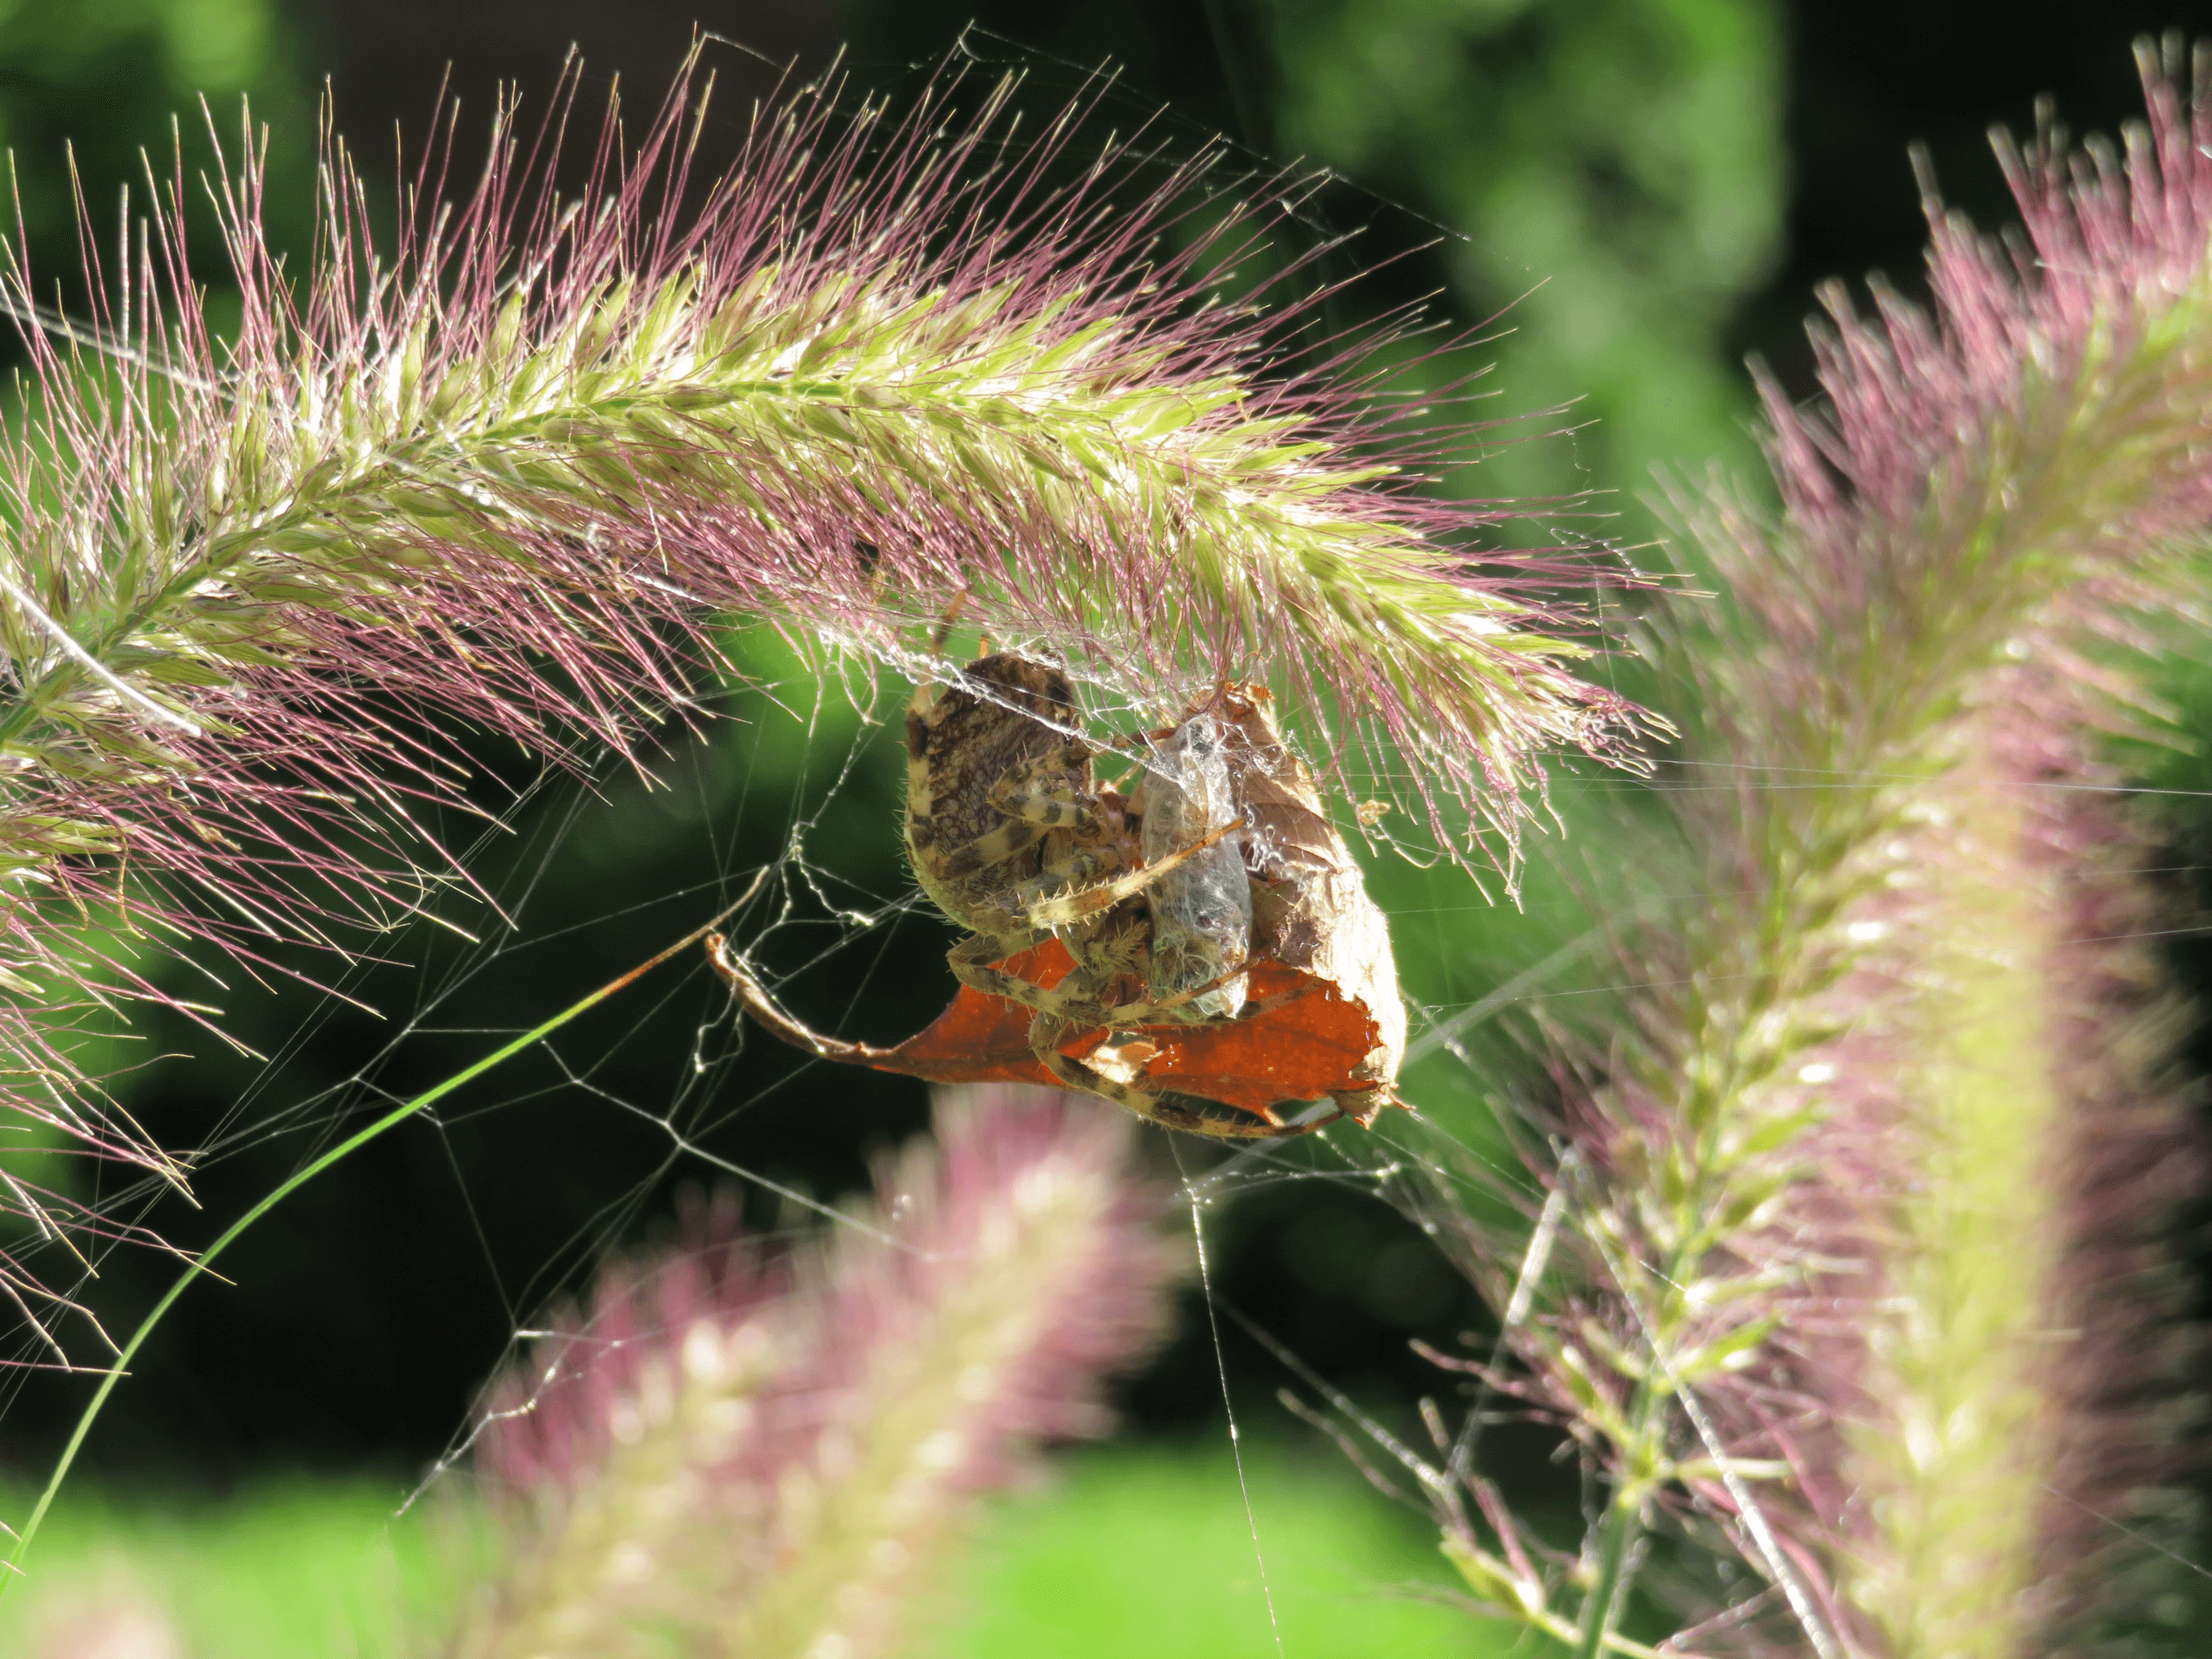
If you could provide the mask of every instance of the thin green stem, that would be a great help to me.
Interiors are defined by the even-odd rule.
[[[343,1158],[517,1054],[531,1048],[577,1017],[623,989],[652,969],[698,944],[755,896],[767,873],[763,868],[742,896],[708,922],[636,966],[373,1122],[307,1164],[261,1199],[234,1223],[189,1266],[146,1316],[117,1357],[78,1419],[48,1482],[6,1562],[7,1573],[0,1576],[0,1598],[21,1571],[21,1563],[97,1418],[134,1357],[169,1310],[228,1246],[286,1198]]]
[[[1642,1533],[1645,1483],[1640,1472],[1655,1461],[1647,1455],[1647,1448],[1661,1415],[1662,1395],[1648,1375],[1638,1383],[1630,1415],[1630,1432],[1622,1444],[1622,1469],[1603,1522],[1597,1579],[1583,1603],[1576,1633],[1575,1659],[1596,1659],[1613,1644],[1615,1625],[1627,1595],[1628,1565]],[[1666,1339],[1654,1335],[1653,1368],[1660,1364],[1656,1343]],[[1680,1267],[1679,1257],[1668,1263],[1671,1269]]]
[[[1611,1644],[1620,1605],[1626,1598],[1623,1591],[1627,1562],[1641,1531],[1641,1500],[1626,1502],[1626,1492],[1615,1492],[1604,1525],[1598,1577],[1583,1605],[1575,1645],[1575,1659],[1598,1659]]]

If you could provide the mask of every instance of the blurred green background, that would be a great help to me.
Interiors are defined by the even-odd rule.
[[[2023,3],[1997,28],[1972,0],[1135,0],[1119,5],[867,0],[0,0],[0,139],[10,147],[35,270],[81,304],[70,166],[103,238],[146,148],[167,167],[173,111],[234,129],[240,94],[271,126],[273,234],[306,249],[316,105],[324,90],[373,178],[427,133],[442,85],[479,125],[502,84],[542,106],[572,41],[581,49],[587,109],[616,79],[649,103],[701,25],[726,135],[753,98],[842,59],[856,84],[911,96],[973,18],[966,55],[1025,71],[1027,104],[1049,114],[1103,62],[1121,66],[1107,113],[1126,128],[1164,108],[1173,143],[1225,133],[1256,164],[1303,160],[1340,175],[1307,216],[1307,234],[1360,234],[1322,273],[1385,264],[1338,301],[1337,323],[1419,300],[1478,340],[1420,371],[1439,378],[1487,363],[1486,408],[1548,437],[1490,442],[1454,458],[1449,487],[1480,496],[1592,496],[1565,529],[1638,548],[1659,532],[1644,501],[1656,469],[1753,468],[1746,353],[1811,392],[1802,325],[1816,281],[1881,270],[1911,290],[1923,239],[1905,146],[1925,142],[1951,200],[1993,225],[2005,199],[1983,134],[2051,92],[2075,127],[2111,129],[2138,107],[2130,39],[2212,21],[2203,6]],[[749,1170],[829,1198],[862,1182],[868,1156],[925,1122],[918,1085],[817,1067],[730,1030],[719,988],[696,970],[670,974],[466,1099],[336,1170],[263,1224],[168,1321],[106,1413],[47,1547],[56,1579],[141,1597],[199,1653],[380,1651],[393,1583],[438,1597],[429,1519],[383,1520],[453,1437],[510,1337],[617,1243],[649,1236],[675,1188]],[[179,1245],[200,1243],[368,1107],[423,1086],[694,925],[757,866],[799,844],[823,879],[771,947],[794,970],[793,1002],[833,1030],[884,1039],[915,1029],[950,996],[941,924],[890,910],[910,887],[897,852],[896,744],[768,637],[741,641],[761,681],[702,742],[671,732],[655,787],[614,769],[585,786],[481,757],[505,833],[447,825],[507,915],[455,909],[482,942],[420,929],[344,980],[355,1004],[238,983],[222,995],[231,1024],[267,1061],[216,1052],[153,1066],[123,1085],[127,1104],[167,1146],[205,1148],[195,1208],[149,1196],[143,1216]],[[1122,1393],[1126,1437],[988,1523],[945,1652],[1268,1652],[1202,1317]],[[1258,1181],[1214,1214],[1218,1291],[1370,1408],[1397,1425],[1439,1380],[1406,1346],[1479,1340],[1488,1316],[1415,1229],[1353,1183]],[[1284,1616],[1292,1653],[1480,1652],[1474,1626],[1389,1588],[1443,1577],[1424,1528],[1389,1510],[1272,1402],[1280,1369],[1232,1328],[1225,1356],[1237,1413],[1262,1446],[1255,1503],[1273,1571],[1299,1587]],[[1421,1019],[1449,1018],[1556,947],[1582,911],[1570,892],[1599,814],[1575,812],[1586,842],[1515,911],[1495,909],[1463,874],[1384,864],[1374,874]],[[88,1389],[83,1380],[22,1369],[0,1374],[0,1476],[18,1492],[39,1480]],[[1498,1476],[1522,1504],[1568,1509],[1574,1492],[1542,1434],[1498,1439]],[[88,1293],[110,1331],[129,1328],[171,1271],[149,1251],[121,1251]],[[1408,1093],[1441,1116],[1472,1124],[1489,1079],[1441,1050],[1410,1072]],[[2178,865],[2203,863],[2212,834],[2185,807],[2165,824]],[[151,1020],[148,1054],[208,1046]],[[2161,783],[2203,788],[2200,763],[2168,757]],[[2184,945],[2175,960],[2201,986],[2212,961]],[[1510,1045],[1475,1033],[1479,1058],[1510,1066]],[[836,908],[889,916],[853,935]],[[756,1192],[763,1226],[793,1216]]]

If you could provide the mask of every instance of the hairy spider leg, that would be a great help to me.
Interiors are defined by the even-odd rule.
[[[1071,925],[1141,892],[1167,873],[1245,826],[1243,818],[1211,830],[1196,841],[1159,859],[1093,885],[1054,895],[1041,895],[1026,906],[1027,914],[1039,924],[1048,927]]]
[[[1059,751],[1027,763],[992,787],[990,805],[1007,814],[1010,820],[942,856],[931,859],[934,874],[945,880],[957,879],[1012,858],[1058,830],[1087,831],[1095,828],[1095,818],[1079,796],[1073,775],[1090,753],[1087,745],[1073,741]]]
[[[1119,1030],[1167,1023],[1163,1018],[1218,989],[1246,972],[1249,963],[1240,962],[1210,981],[1152,1000],[1110,1005],[1071,998],[1062,1000],[1058,1011],[1077,1025]],[[1311,994],[1316,987],[1301,985],[1268,998],[1248,1003],[1235,1014],[1177,1022],[1185,1025],[1237,1023],[1253,1018]],[[1011,999],[1035,1007],[1036,1004],[1017,997]]]
[[[1123,973],[1134,971],[1134,962],[1126,954],[1101,966],[1095,985],[1086,991],[1078,987],[1079,974],[1071,974],[1052,988],[988,965],[998,957],[984,954],[980,947],[995,943],[986,935],[975,935],[947,955],[961,982],[978,991],[1063,1019],[1071,1030],[1087,1027],[1117,1030],[1163,1023],[1159,1017],[1204,995],[1244,970],[1242,964],[1212,981],[1153,1000],[1114,1003],[1097,1001],[1097,995]],[[1305,993],[1302,990],[1262,1006],[1271,1007]],[[1015,949],[1024,949],[1052,935],[1047,933]]]
[[[1073,1024],[1056,1014],[1040,1012],[1031,1024],[1028,1037],[1035,1057],[1066,1087],[1102,1097],[1143,1120],[1167,1128],[1228,1140],[1290,1138],[1307,1133],[1336,1119],[1326,1118],[1304,1124],[1286,1124],[1269,1112],[1255,1122],[1209,1117],[1103,1075],[1083,1061],[1059,1052]],[[1111,983],[1110,970],[1083,987],[1094,997]],[[1066,983],[1088,978],[1080,967]]]
[[[988,966],[1053,937],[1126,899],[1240,826],[1235,823],[1210,832],[1206,837],[1155,862],[1089,888],[1053,896],[1036,891],[1048,878],[1024,884],[1010,896],[1009,927],[975,934],[953,946],[946,957],[959,981],[982,993],[1036,1008],[1059,1007],[1061,993]],[[1086,1008],[1096,1006],[1096,993],[1129,964],[1116,960],[1105,978],[1092,992],[1075,999]],[[1170,1007],[1214,988],[1203,986],[1170,1000],[1139,1006],[1154,1009]],[[1121,1024],[1099,1019],[1096,1024]]]
[[[957,879],[1013,857],[1056,830],[1092,834],[1099,828],[1097,816],[1075,790],[1068,768],[1071,760],[1088,756],[1087,747],[1073,743],[1060,753],[1026,765],[993,789],[993,805],[1011,816],[1007,822],[932,862],[933,873],[945,879]],[[1017,886],[1008,896],[1008,911],[1024,919],[1026,937],[1003,953],[1009,955],[1139,893],[1161,877],[1245,826],[1240,818],[1152,863],[1086,887],[1079,884],[1100,866],[1117,863],[1110,844],[1081,850],[1066,868]]]

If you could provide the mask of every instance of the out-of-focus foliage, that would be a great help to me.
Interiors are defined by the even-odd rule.
[[[1638,1574],[1632,1541],[1668,1504],[1665,1483],[1781,1592],[1768,1632],[1694,1642],[1700,1650],[2021,1656],[2133,1619],[2187,1551],[2197,1517],[2177,1483],[2192,1344],[2160,1236],[2200,1179],[2169,1058],[2179,1024],[2142,946],[2172,915],[2140,879],[2160,858],[2120,804],[2130,792],[2100,750],[2147,699],[2111,646],[2136,617],[2202,614],[2200,544],[2212,496],[2201,440],[2212,361],[2206,263],[2212,50],[2186,58],[2179,38],[2137,49],[2149,111],[2125,153],[2044,131],[2000,149],[2022,227],[2003,243],[1934,215],[1928,313],[1884,292],[1874,317],[1835,297],[1815,350],[1824,398],[1811,410],[1763,380],[1778,514],[1747,510],[1733,489],[1686,501],[1681,514],[1729,605],[1676,605],[1652,618],[1649,660],[1685,735],[1659,764],[1681,855],[1633,860],[1653,878],[1644,896],[1611,909],[1626,1013],[1594,1040],[1545,1035],[1563,1106],[1528,1115],[1565,1146],[1534,1228],[1463,1253],[1505,1318],[1527,1375],[1468,1367],[1605,1450],[1613,1496],[1579,1559],[1601,1565],[1576,1616],[1589,1656]],[[1567,1580],[1485,1565],[1463,1507],[1438,1506],[1477,1594],[1537,1622]],[[1516,1273],[1542,1251],[1549,1275],[1526,1293]],[[1485,1517],[1507,1554],[1516,1534],[1501,1510]]]
[[[1447,250],[1460,309],[1477,317],[1499,313],[1510,335],[1483,347],[1503,408],[1516,411],[1570,402],[1585,427],[1571,444],[1519,445],[1497,456],[1469,484],[1486,494],[1548,495],[1596,486],[1634,490],[1660,463],[1698,467],[1720,453],[1741,450],[1748,388],[1722,347],[1733,314],[1779,258],[1784,173],[1780,137],[1783,40],[1773,0],[1261,0],[1282,82],[1275,141],[1401,198],[1462,239]],[[1645,521],[1632,511],[1622,528],[1633,535]]]
[[[395,1517],[404,1492],[396,1482],[258,1482],[218,1501],[120,1490],[82,1492],[46,1533],[33,1577],[12,1591],[0,1629],[0,1659],[45,1659],[91,1649],[52,1645],[57,1638],[127,1634],[143,1644],[131,1652],[218,1655],[224,1659],[390,1659],[436,1650],[483,1540],[472,1509],[448,1488]],[[1269,1659],[1275,1652],[1236,1467],[1219,1437],[1197,1445],[1115,1450],[1073,1461],[1049,1486],[990,1505],[974,1531],[971,1559],[944,1578],[921,1609],[929,1630],[915,1643],[914,1659]],[[1264,1438],[1246,1443],[1245,1462],[1273,1595],[1287,1650],[1359,1659],[1471,1659],[1513,1650],[1508,1627],[1471,1626],[1459,1607],[1425,1604],[1411,1586],[1443,1587],[1449,1575],[1421,1517],[1392,1511],[1325,1448],[1304,1457]]]
[[[224,1659],[374,1659],[434,1650],[424,1638],[445,1626],[483,1548],[470,1510],[439,1501],[393,1519],[405,1491],[397,1481],[316,1480],[265,1480],[222,1499],[138,1490],[79,1495],[46,1536],[40,1561],[13,1590],[0,1623],[0,1659],[75,1659],[93,1655],[222,1656]]]
[[[1142,1356],[1165,1331],[1183,1252],[1158,1225],[1172,1188],[1133,1170],[1134,1125],[1087,1100],[1001,1086],[939,1091],[934,1134],[878,1167],[877,1204],[787,1251],[737,1225],[743,1197],[735,1188],[693,1213],[678,1245],[605,1271],[588,1313],[564,1318],[510,1368],[488,1401],[471,1462],[488,1488],[506,1497],[514,1551],[470,1617],[455,1651],[467,1659],[650,1659],[678,1646],[695,1655],[891,1656],[906,1651],[918,1595],[939,1576],[977,1497],[1033,1474],[1039,1444],[1107,1431],[1103,1381]]]
[[[1539,496],[1603,489],[1600,508],[1620,515],[1578,528],[1641,542],[1657,528],[1638,499],[1656,465],[1699,473],[1717,455],[1741,469],[1756,459],[1744,434],[1753,407],[1732,347],[1742,312],[1784,258],[1786,40],[1778,0],[1211,0],[1204,8],[1133,0],[1114,8],[1040,5],[1024,0],[845,0],[845,17],[863,65],[940,53],[970,15],[1009,40],[975,48],[1018,60],[1032,47],[1082,64],[1109,58],[1123,68],[1132,116],[1162,100],[1179,129],[1224,131],[1270,161],[1300,159],[1338,171],[1352,186],[1324,204],[1332,230],[1363,232],[1331,276],[1398,251],[1433,228],[1440,256],[1405,264],[1395,298],[1407,300],[1442,282],[1441,312],[1465,325],[1492,319],[1487,343],[1428,368],[1424,380],[1490,367],[1486,412],[1501,417],[1571,404],[1567,416],[1526,431],[1578,426],[1573,439],[1506,442],[1450,484],[1482,495]]]
[[[226,133],[234,131],[240,94],[250,94],[257,120],[294,127],[310,104],[310,94],[296,84],[286,60],[289,21],[277,0],[0,0],[0,146],[13,153],[15,188],[35,268],[75,289],[79,264],[70,168],[72,155],[93,223],[112,244],[118,188],[127,183],[143,211],[145,150],[158,173],[169,167],[173,115],[196,123],[195,100],[203,95]],[[15,231],[12,205],[4,223]]]
[[[1472,1659],[1527,1652],[1526,1639],[1508,1625],[1473,1623],[1462,1606],[1444,1604],[1449,1573],[1420,1518],[1383,1504],[1317,1455],[1297,1461],[1262,1442],[1245,1452],[1252,1515],[1241,1502],[1237,1468],[1218,1433],[1200,1448],[1123,1449],[1072,1460],[1064,1486],[1002,1502],[976,1541],[973,1565],[958,1576],[936,1639],[919,1647],[913,1659],[1274,1659],[1278,1652],[1361,1659]]]

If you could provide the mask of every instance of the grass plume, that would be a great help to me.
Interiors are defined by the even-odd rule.
[[[2172,1060],[2177,1021],[2142,938],[2157,926],[2143,832],[2125,816],[2105,740],[2141,722],[2147,617],[2195,605],[2202,530],[2212,511],[2212,55],[2142,48],[2148,122],[2077,149],[2048,117],[2029,146],[1997,137],[2025,233],[1986,239],[1927,194],[1932,310],[1876,284],[1871,318],[1832,288],[1815,342],[1824,399],[1805,409],[1762,378],[1778,515],[1723,489],[1676,501],[1695,562],[1723,586],[1719,615],[1670,607],[1652,622],[1652,652],[1684,739],[1656,761],[1670,842],[1649,858],[1668,892],[1607,921],[1626,992],[1609,1026],[1553,1035],[1553,1092],[1537,1116],[1565,1157],[1534,1145],[1535,1236],[1501,1241],[1457,1206],[1462,1253],[1504,1310],[1511,1363],[1452,1362],[1571,1433],[1605,1493],[1577,1557],[1522,1556],[1510,1520],[1468,1505],[1470,1472],[1455,1464],[1425,1479],[1474,1591],[1493,1613],[1550,1630],[1584,1659],[1620,1645],[1632,1588],[1686,1589],[1685,1561],[1741,1559],[1723,1613],[1676,1638],[1694,1650],[2001,1659],[2094,1644],[2144,1605],[2161,1542],[2185,1546],[2177,1443],[2187,1339],[2160,1232],[2198,1177]],[[1655,1557],[1657,1529],[1696,1547]]]
[[[337,141],[326,145],[319,246],[289,266],[263,234],[264,164],[252,129],[211,182],[243,320],[218,339],[187,277],[183,157],[107,270],[88,252],[99,315],[67,324],[43,307],[30,252],[15,248],[8,286],[32,356],[33,395],[0,457],[0,1101],[99,1152],[184,1178],[76,1069],[76,1041],[136,997],[169,1000],[143,956],[184,937],[210,940],[250,973],[281,972],[280,945],[334,948],[430,908],[465,875],[422,830],[428,812],[469,800],[455,731],[507,738],[556,763],[702,704],[718,668],[713,630],[732,611],[915,669],[930,623],[956,601],[994,634],[1060,652],[1081,677],[1167,713],[1201,682],[1273,677],[1336,732],[1330,752],[1402,749],[1431,811],[1456,795],[1510,840],[1545,745],[1613,750],[1632,731],[1632,710],[1572,677],[1574,622],[1536,597],[1576,561],[1479,548],[1504,509],[1421,495],[1413,419],[1374,414],[1353,355],[1301,372],[1285,346],[1303,310],[1237,288],[1267,219],[1212,184],[1212,156],[1172,167],[1127,138],[1089,158],[1084,106],[1024,137],[1004,83],[971,106],[950,74],[902,118],[820,83],[758,113],[719,179],[694,176],[707,91],[695,60],[636,144],[608,113],[580,190],[553,184],[575,81],[534,140],[504,110],[473,185],[449,191],[459,142],[448,126],[404,192],[397,246],[377,246],[366,190]],[[65,1232],[72,1218],[19,1187],[9,1201]],[[1267,180],[1254,200],[1296,196],[1296,180]]]
[[[477,1468],[526,1522],[511,1567],[458,1650],[471,1657],[685,1652],[779,1656],[890,1654],[927,1571],[951,1548],[970,1498],[1018,1476],[1036,1442],[1103,1431],[1099,1378],[1136,1361],[1164,1331],[1181,1259],[1158,1223],[1165,1196],[1126,1171],[1129,1122],[1083,1098],[995,1085],[939,1094],[935,1146],[921,1142],[879,1170],[877,1200],[826,1237],[771,1255],[714,1211],[680,1250],[656,1261],[609,1268],[595,1293],[590,1317],[544,1340],[499,1387],[476,1445]]]

